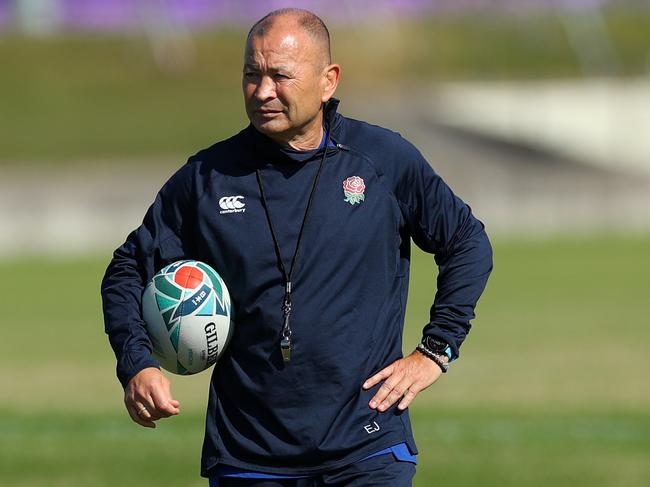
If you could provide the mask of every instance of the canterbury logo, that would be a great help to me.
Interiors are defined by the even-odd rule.
[[[226,196],[219,199],[219,207],[222,209],[219,214],[240,212],[245,212],[245,203],[241,201],[245,196],[238,195],[236,196]]]

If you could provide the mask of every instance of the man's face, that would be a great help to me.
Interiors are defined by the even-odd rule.
[[[322,52],[310,37],[300,29],[291,25],[281,25],[279,22],[262,36],[251,36],[246,48],[242,83],[247,115],[256,129],[279,142],[286,143],[316,128],[320,131],[320,106],[330,96],[325,96],[327,83],[325,76],[325,65]]]

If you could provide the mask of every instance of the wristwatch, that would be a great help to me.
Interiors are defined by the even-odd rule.
[[[446,373],[449,367],[449,363],[453,356],[452,348],[444,341],[432,336],[425,336],[415,349],[436,363],[441,369],[443,373]]]

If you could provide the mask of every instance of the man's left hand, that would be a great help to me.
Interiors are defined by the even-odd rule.
[[[408,356],[397,360],[367,380],[363,385],[363,389],[369,389],[384,379],[384,382],[369,403],[370,408],[383,412],[393,405],[397,400],[401,399],[398,405],[398,409],[403,410],[407,408],[418,393],[433,384],[442,374],[440,367],[433,361],[416,350]]]

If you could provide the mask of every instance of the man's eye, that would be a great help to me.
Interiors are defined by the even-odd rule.
[[[284,74],[283,74],[278,73],[273,76],[277,79],[289,79],[289,76]]]
[[[244,75],[245,77],[250,78],[257,76],[257,73],[253,72],[245,72]]]

